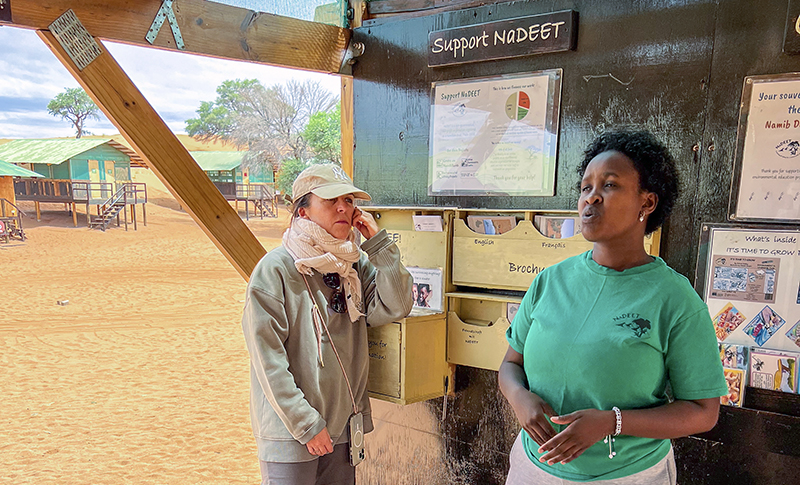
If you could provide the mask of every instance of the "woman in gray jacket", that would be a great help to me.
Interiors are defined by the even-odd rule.
[[[400,252],[384,231],[379,231],[373,217],[355,207],[355,199],[371,200],[368,194],[356,188],[340,166],[328,164],[311,166],[299,175],[293,186],[294,208],[291,225],[283,237],[283,245],[265,255],[255,268],[248,285],[242,325],[251,363],[251,421],[257,444],[263,485],[287,484],[355,484],[355,468],[350,465],[349,420],[355,414],[363,415],[363,432],[373,429],[367,392],[368,368],[367,327],[390,323],[406,316],[412,308],[412,278],[400,262]],[[367,239],[358,249],[354,227]]]

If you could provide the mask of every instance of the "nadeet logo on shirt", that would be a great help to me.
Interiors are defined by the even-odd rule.
[[[617,326],[630,329],[637,338],[643,338],[648,334],[652,327],[650,321],[642,317],[637,313],[625,313],[618,316],[613,319]]]

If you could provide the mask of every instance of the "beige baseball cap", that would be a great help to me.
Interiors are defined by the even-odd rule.
[[[332,199],[344,195],[352,193],[356,199],[372,200],[369,194],[355,187],[351,179],[341,167],[335,164],[314,164],[302,171],[295,180],[292,187],[292,192],[293,202],[310,192],[324,199]]]

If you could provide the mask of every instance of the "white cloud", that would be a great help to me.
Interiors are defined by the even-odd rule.
[[[180,133],[185,132],[185,120],[192,117],[202,101],[213,101],[216,97],[216,88],[223,80],[256,78],[266,86],[285,82],[291,79],[305,80],[312,79],[316,80],[338,97],[340,90],[340,79],[335,76],[238,61],[223,60],[202,56],[106,42],[108,49],[142,93],[173,131]],[[67,136],[73,134],[69,123],[48,115],[43,99],[49,100],[67,87],[79,87],[77,83],[33,31],[9,27],[0,27],[0,91],[3,97],[28,101],[30,112],[19,112],[19,103],[13,103],[16,109],[12,110],[10,103],[0,100],[0,138]],[[87,128],[95,134],[110,134],[118,131],[104,116],[100,122],[90,121]]]

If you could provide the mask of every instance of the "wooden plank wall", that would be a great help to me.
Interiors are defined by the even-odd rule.
[[[354,32],[354,40],[365,42],[367,50],[354,68],[355,181],[381,205],[427,205],[506,209],[575,209],[578,196],[576,167],[588,142],[608,127],[627,124],[648,128],[666,143],[677,161],[684,191],[664,232],[662,255],[674,269],[694,280],[701,223],[726,221],[742,86],[745,75],[800,72],[800,56],[781,53],[787,14],[787,0],[703,0],[680,2],[611,0],[603,2],[589,0],[517,1],[451,11],[399,12],[402,4],[425,7],[422,2],[370,1],[370,19]],[[559,67],[564,69],[555,197],[432,197],[427,194],[431,82],[528,72]],[[372,473],[406,482],[503,484],[511,444],[519,428],[512,411],[497,390],[496,372],[457,366],[455,397],[385,411],[384,418],[398,424],[390,431],[403,439],[375,434],[371,441],[381,443],[372,453],[400,458],[376,464],[368,461],[360,473]],[[800,425],[800,396],[766,391],[748,393],[747,409],[724,408],[717,428],[704,436],[675,440],[679,484],[690,485],[725,483],[771,485],[795,484],[800,458],[795,436]],[[566,9],[579,11],[578,46],[576,51],[434,68],[427,68],[427,38],[431,31]],[[435,435],[442,454],[431,464],[397,451],[430,441]]]

